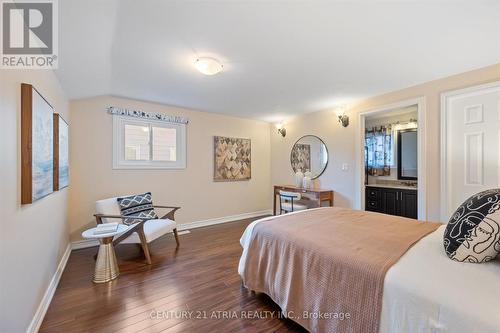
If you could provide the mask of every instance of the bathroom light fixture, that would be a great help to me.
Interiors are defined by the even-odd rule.
[[[338,116],[338,121],[343,127],[347,127],[349,124],[349,117],[345,114],[346,106],[344,105],[337,107],[335,111],[337,118]]]
[[[203,74],[208,75],[214,75],[222,71],[223,69],[223,65],[216,59],[209,57],[201,57],[196,60],[195,65],[196,69]]]
[[[277,124],[276,123],[277,130],[278,128],[278,133],[282,135],[282,137],[285,137],[286,135],[286,127],[285,129],[284,124],[285,123],[281,122]]]

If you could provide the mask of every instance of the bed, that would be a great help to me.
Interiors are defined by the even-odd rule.
[[[407,219],[375,213],[356,211],[338,208],[319,208],[254,221],[247,227],[240,240],[243,250],[238,269],[245,286],[252,290],[265,293],[280,306],[284,314],[312,332],[368,332],[372,331],[389,332],[500,332],[500,317],[498,313],[500,294],[500,262],[496,260],[481,264],[460,263],[450,260],[443,251],[443,241],[444,225],[427,226],[428,222],[419,222],[425,229],[413,244],[410,239],[408,247],[384,272],[380,293],[380,304],[378,308],[372,299],[365,299],[367,306],[354,307],[349,303],[350,295],[354,298],[360,296],[351,293],[339,298],[338,287],[345,285],[344,277],[327,264],[321,264],[317,257],[308,255],[310,262],[306,265],[301,255],[297,255],[303,246],[308,247],[308,251],[326,251],[316,244],[317,239],[327,239],[324,229],[318,228],[323,235],[312,236],[317,225],[314,216],[329,215],[332,220],[352,219],[354,223],[364,220],[381,221],[382,225],[387,220],[404,223]],[[313,227],[306,227],[308,236],[287,234],[287,221],[292,219]],[[283,228],[283,236],[279,242],[270,241],[273,228]],[[366,325],[344,324],[355,318],[360,308],[366,313],[359,317]],[[319,309],[323,312],[323,317],[304,320],[300,313],[314,314]],[[337,280],[317,280],[316,275],[335,276]],[[337,310],[344,308],[350,310],[343,314]],[[273,267],[273,262],[280,262],[280,268]],[[329,304],[332,310],[325,309],[324,304]],[[300,281],[297,288],[297,281],[292,281],[298,276]],[[360,272],[366,270],[361,263]],[[344,318],[347,312],[352,318]],[[261,276],[257,280],[252,276]]]

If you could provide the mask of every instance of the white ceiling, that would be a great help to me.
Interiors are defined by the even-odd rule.
[[[58,76],[70,99],[108,94],[269,121],[278,121],[297,114],[331,108],[338,104],[349,103],[359,99],[500,62],[500,0],[474,0],[464,1],[440,0],[360,1],[203,1],[60,0],[60,51]],[[194,61],[199,56],[214,56],[224,63],[224,72],[214,76],[204,76],[195,70]]]

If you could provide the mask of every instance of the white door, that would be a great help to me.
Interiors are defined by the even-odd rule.
[[[483,190],[500,187],[500,82],[443,94],[442,102],[443,106],[443,155],[444,167],[442,171],[443,183],[443,203],[442,218],[443,222],[447,222],[454,211],[460,205],[469,197]]]

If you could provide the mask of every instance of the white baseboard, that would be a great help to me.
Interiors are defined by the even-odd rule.
[[[35,333],[39,330],[52,299],[57,287],[70,255],[72,248],[71,244],[68,244],[55,272],[50,282],[40,303],[30,324],[27,330],[27,333]]]
[[[85,239],[81,240],[73,241],[71,244],[71,249],[74,250],[92,247],[97,246],[99,245],[99,241],[96,239]]]
[[[228,216],[223,217],[191,222],[178,225],[177,229],[180,231],[188,230],[203,227],[224,223],[250,218],[266,215],[272,215],[272,209],[265,210],[259,211]],[[97,246],[100,244],[97,240],[90,239],[88,240],[80,240],[72,242],[71,245],[72,250],[80,249]]]
[[[272,215],[272,209],[267,209],[269,210],[265,210],[235,215],[229,216],[198,221],[186,223],[178,225],[177,230],[180,231],[193,229],[203,227],[224,223],[250,218],[266,215]]]

